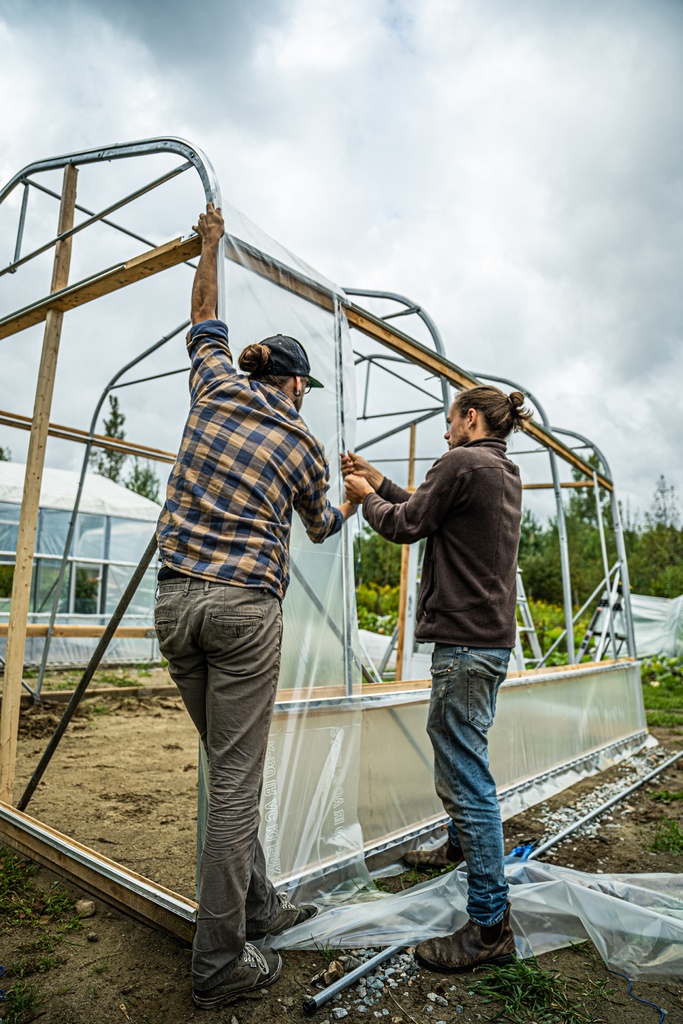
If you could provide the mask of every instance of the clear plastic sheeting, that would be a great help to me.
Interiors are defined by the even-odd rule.
[[[657,656],[676,657],[683,657],[683,596],[672,599],[633,594],[630,598],[638,658]],[[619,622],[618,630],[623,632],[623,625]]]
[[[505,869],[510,884],[511,918],[519,956],[539,955],[590,938],[609,968],[633,978],[683,978],[683,875],[612,875],[590,874],[534,861],[510,862]],[[455,870],[394,895],[376,894],[352,905],[334,907],[268,943],[278,948],[341,948],[371,946],[412,945],[431,936],[451,934],[466,922],[466,875]]]
[[[511,673],[499,691],[495,721],[490,732],[490,761],[503,803],[503,816],[511,816],[571,784],[581,775],[596,771],[641,748],[648,741],[638,666],[633,660],[623,662]],[[433,787],[431,746],[426,733],[429,691],[417,687],[374,697],[370,686],[364,689],[359,812],[368,850],[423,831],[443,820],[443,808]]]
[[[360,695],[361,671],[355,612],[351,540],[347,528],[317,546],[309,540],[298,517],[294,512],[291,539],[291,580],[283,608],[284,620],[280,682],[265,760],[260,832],[269,874],[275,883],[293,885],[304,876],[316,892],[324,872],[334,869],[336,883],[367,875],[363,862],[363,845],[357,810],[361,720]],[[231,349],[235,362],[244,346],[278,333],[296,337],[307,351],[314,376],[324,384],[324,390],[314,389],[305,399],[301,414],[314,435],[323,443],[331,468],[330,501],[338,506],[343,497],[339,451],[353,446],[355,418],[353,355],[347,326],[339,306],[337,289],[274,242],[236,211],[224,205],[227,239],[225,269],[226,307]],[[306,298],[276,284],[290,269],[305,275],[315,286]],[[200,845],[207,804],[201,771],[199,827]],[[344,701],[342,712],[335,704]]]

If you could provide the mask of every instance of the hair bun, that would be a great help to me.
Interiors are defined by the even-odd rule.
[[[518,391],[513,391],[508,397],[510,402],[515,409],[519,409],[523,406],[525,399],[522,393]]]
[[[238,366],[247,373],[253,375],[263,374],[270,360],[271,353],[269,346],[261,344],[251,344],[245,348],[238,358]]]

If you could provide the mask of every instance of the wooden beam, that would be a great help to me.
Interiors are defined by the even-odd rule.
[[[481,383],[448,360],[417,342],[380,319],[348,302],[344,307],[349,324],[363,333],[432,373],[448,380],[460,390],[469,390]],[[592,466],[539,425],[532,421],[525,425],[524,431],[545,447],[552,450],[560,457],[588,476],[592,481],[594,470]],[[597,476],[601,486],[610,491],[614,488],[612,482],[601,474]]]
[[[27,619],[29,607],[39,503],[50,414],[63,317],[63,311],[50,307],[46,312],[44,338],[38,375],[18,532],[16,559],[13,580],[5,665],[2,715],[0,719],[0,799],[12,803]],[[76,197],[77,169],[72,165],[67,165],[64,174],[58,233],[68,232],[73,227]],[[51,292],[64,289],[68,281],[72,242],[71,236],[56,243]]]
[[[0,340],[44,321],[51,310],[65,312],[181,263],[201,253],[201,240],[196,234],[185,238],[178,238],[105,271],[91,279],[80,282],[69,287],[63,284],[53,294],[0,320]]]
[[[592,481],[568,481],[559,483],[561,488],[593,488],[594,485]],[[552,489],[554,485],[551,483],[529,483],[527,484],[523,484],[523,489],[527,490],[546,489]]]
[[[0,801],[0,840],[22,855],[48,868],[102,900],[148,925],[172,934],[187,942],[192,940],[197,907],[196,903],[119,864],[5,803]]]
[[[92,446],[105,449],[117,451],[159,462],[168,463],[174,463],[176,457],[173,453],[132,442],[110,437],[106,435],[93,434]],[[86,444],[89,438],[88,432],[72,427],[50,423],[48,427],[48,436]],[[22,415],[0,410],[0,423],[17,429],[26,430],[31,430],[31,418]]]
[[[83,624],[56,624],[53,629],[52,636],[66,638],[72,637],[79,638],[99,637],[103,635],[107,625],[95,624],[91,625]],[[156,635],[153,627],[137,626],[119,626],[114,634],[115,638],[142,638],[153,639]],[[26,629],[26,636],[34,638],[46,637],[48,630],[48,624],[27,624]],[[0,623],[0,638],[7,636],[9,627],[8,623]]]

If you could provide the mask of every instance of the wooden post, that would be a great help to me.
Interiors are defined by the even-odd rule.
[[[51,406],[63,317],[63,312],[52,309],[47,314],[41,358],[38,375],[20,517],[8,631],[2,709],[0,720],[0,799],[12,803],[24,656],[39,503]],[[77,168],[71,164],[65,168],[59,218],[58,235],[73,228],[76,196]],[[52,276],[51,293],[68,285],[72,238],[57,242]]]
[[[406,613],[410,545],[402,545],[401,560],[398,623],[396,668],[395,681],[402,681],[402,668],[405,639],[405,623]],[[416,424],[412,423],[410,427],[409,458],[408,465],[408,490],[412,492],[414,488],[416,437]]]

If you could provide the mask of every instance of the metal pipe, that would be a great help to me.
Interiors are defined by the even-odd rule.
[[[568,835],[596,817],[602,814],[612,806],[623,799],[631,793],[683,757],[683,751],[681,751],[654,770],[620,793],[613,797],[597,808],[565,828],[533,851],[526,860],[535,859],[548,849],[560,842]]]
[[[203,185],[207,202],[212,201],[216,206],[220,206],[220,190],[213,166],[204,153],[185,140],[177,137],[157,137],[128,143],[116,144],[95,149],[78,151],[38,161],[27,165],[10,179],[0,191],[0,203],[2,203],[18,184],[30,174],[65,168],[67,164],[82,165],[163,153],[172,153],[182,156],[193,164]]]
[[[108,624],[93,653],[80,681],[71,698],[18,804],[18,809],[22,811],[26,808],[47,767],[93,676],[144,575],[157,551],[156,532],[151,538],[136,569],[130,579]]]
[[[423,388],[383,365],[384,362],[398,362],[405,366],[411,364],[405,358],[400,357],[373,355],[366,358],[359,359],[353,364],[357,366],[362,362],[366,362],[371,366],[376,363],[380,369],[399,380],[413,389],[418,391],[435,401],[438,400],[432,393]]]
[[[113,228],[118,231],[136,240],[141,242],[151,248],[156,248],[158,244],[103,216],[101,223]],[[39,183],[27,177],[24,183],[56,199],[60,198],[59,194]],[[94,211],[76,202],[75,209],[90,216],[94,216]],[[190,261],[186,261],[186,265],[196,270],[196,265]]]
[[[193,165],[189,161],[181,165],[107,207],[99,213],[95,214],[49,241],[20,259],[16,259],[13,263],[0,270],[0,277],[7,273],[14,273],[21,266],[55,246],[58,242],[66,240],[102,219],[108,214],[132,202],[187,170]]]
[[[560,553],[565,620],[565,631],[568,660],[569,665],[575,663],[575,648],[572,611],[573,607],[567,533],[559,472],[555,453],[549,447],[548,452],[550,464],[553,488],[555,496]],[[550,423],[544,408],[535,396],[526,388],[506,378],[483,373],[475,373],[476,377],[505,384],[522,392],[532,401],[541,417],[544,427],[551,433]]]
[[[191,321],[185,321],[170,333],[160,339],[120,369],[109,382],[101,394],[94,411],[85,448],[78,485],[73,507],[57,581],[55,585],[55,594],[51,610],[47,633],[44,645],[34,699],[39,700],[48,660],[49,652],[64,581],[74,535],[96,426],[102,406],[107,395],[118,379],[134,366],[161,347],[187,327]]]
[[[14,264],[19,259],[20,255],[26,218],[29,190],[28,185],[24,181],[24,192],[22,198],[15,249],[13,260]],[[12,273],[16,272],[12,269]]]
[[[407,947],[404,945],[395,945],[386,948],[350,972],[318,994],[303,1000],[303,1009],[307,1016],[311,1016],[322,1006],[339,993],[359,980],[387,960],[403,951]]]
[[[388,319],[400,315],[417,314],[426,326],[431,336],[436,352],[446,358],[446,352],[442,337],[435,323],[426,311],[420,306],[398,293],[363,289],[344,288],[343,291],[350,295],[365,297],[383,298],[400,303],[409,308],[399,313],[390,314],[382,319]],[[444,412],[447,417],[452,400],[449,388],[448,382],[440,377]]]
[[[416,418],[401,425],[359,445],[357,445],[355,450],[358,452],[370,446],[395,435],[410,427],[414,424],[421,423],[442,413],[441,406],[435,410],[431,411],[420,417]]]
[[[613,527],[618,556],[621,564],[622,597],[626,630],[628,654],[632,657],[637,657],[637,653],[632,615],[629,570],[618,499],[609,463],[601,450],[588,438],[578,432],[560,428],[552,427],[553,433],[561,434],[575,438],[591,448],[601,463],[605,474],[612,482],[612,488],[610,492],[610,498]]]

